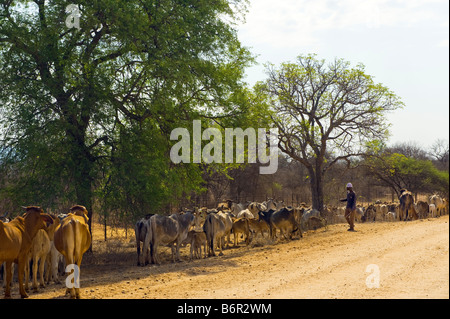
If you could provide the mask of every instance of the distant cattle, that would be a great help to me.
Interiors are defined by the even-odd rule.
[[[91,235],[88,226],[88,212],[84,206],[76,205],[70,208],[70,212],[67,217],[62,220],[60,225],[56,231],[54,237],[55,248],[64,256],[66,265],[67,266],[76,264],[79,278],[81,264],[83,255],[89,248],[91,244]],[[70,293],[71,298],[80,298],[80,289],[74,284],[72,288],[67,288],[66,293]]]
[[[143,248],[145,252],[149,246],[150,248],[151,262],[156,264],[160,264],[160,260],[158,254],[158,247],[161,245],[166,245],[171,247],[172,251],[172,258],[173,262],[180,260],[179,250],[181,244],[187,236],[188,232],[195,222],[195,216],[191,213],[187,213],[181,214],[177,213],[169,216],[155,215],[151,216],[150,221],[150,228],[146,236]]]
[[[446,213],[446,204],[444,200],[438,195],[431,195],[429,199],[430,204],[434,204],[436,208],[436,212],[437,216],[440,216]]]
[[[429,213],[429,204],[426,202],[422,201],[418,201],[415,205],[415,209],[419,217],[419,218],[424,219],[422,218],[427,218]]]
[[[418,219],[418,217],[414,207],[414,200],[413,196],[411,192],[406,190],[407,189],[403,189],[401,190],[401,194],[399,197],[400,202],[399,209],[399,217],[400,221],[406,221],[410,216],[414,219]]]
[[[377,218],[377,212],[376,208],[374,204],[370,204],[366,209],[362,218],[361,219],[362,222],[375,222]]]
[[[376,219],[381,220],[381,221],[384,220],[386,215],[389,211],[388,206],[385,204],[377,204],[375,205],[376,213]]]
[[[11,269],[13,261],[18,263],[18,269],[19,291],[22,298],[27,298],[28,296],[24,288],[24,278],[25,268],[28,258],[28,253],[33,239],[40,229],[44,229],[49,225],[53,223],[53,219],[48,215],[43,213],[42,208],[35,206],[26,207],[26,213],[21,217],[17,217],[8,223],[4,223],[0,220],[0,263],[5,262],[6,281],[5,292],[5,298],[11,298],[11,287],[12,273]]]
[[[265,207],[266,208],[265,211],[273,210],[275,211],[280,209],[283,208],[284,204],[284,202],[283,201],[279,201],[277,202],[273,199],[268,199],[268,200],[262,203]]]
[[[396,212],[388,212],[386,215],[386,221],[392,222],[396,220]]]
[[[238,215],[236,217],[237,219],[242,218],[253,219],[255,218],[253,213],[249,210],[251,209],[245,209],[238,213]]]

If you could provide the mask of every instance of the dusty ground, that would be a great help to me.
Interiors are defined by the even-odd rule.
[[[355,233],[346,232],[347,225],[332,225],[325,231],[308,232],[302,239],[274,244],[262,239],[254,240],[253,245],[225,250],[224,256],[172,264],[169,260],[170,252],[168,248],[160,249],[165,262],[162,266],[137,267],[134,244],[128,238],[127,242],[110,240],[107,244],[98,242],[94,248],[97,252],[93,255],[86,255],[81,268],[81,286],[82,298],[253,298],[449,298],[449,216],[444,216],[440,218],[408,222],[357,224]],[[53,284],[37,293],[30,293],[30,298],[64,298],[64,284]],[[376,264],[380,272],[380,288],[367,288],[366,278],[376,273],[366,272],[367,266]],[[186,261],[188,248],[184,248],[181,255]],[[13,298],[18,298],[17,285],[13,289]]]

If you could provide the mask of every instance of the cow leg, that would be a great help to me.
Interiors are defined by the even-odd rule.
[[[24,275],[25,280],[24,287],[24,288],[26,292],[29,292],[29,287],[30,269],[30,261],[28,257],[25,264]]]
[[[82,254],[80,254],[77,262],[78,270],[78,274],[75,274],[79,277],[77,279],[79,284],[80,284],[80,282],[81,274],[80,276],[81,268]],[[79,285],[77,286],[75,288],[75,297],[76,299],[80,299],[81,298],[80,294],[80,290]]]
[[[176,243],[176,250],[175,248],[176,254],[176,261],[178,262],[182,262],[180,255],[180,250],[181,242],[182,241]]]
[[[45,287],[44,276],[45,259],[46,258],[42,258],[41,257],[39,266],[40,280],[40,287]]]
[[[5,299],[11,299],[11,290],[12,272],[12,262],[6,262],[5,265],[6,279],[5,294]]]
[[[160,264],[159,262],[158,253],[157,249],[158,245],[157,243],[153,243],[152,245],[153,249],[152,258],[154,264],[158,265]]]
[[[174,264],[177,260],[177,247],[175,247],[175,244],[172,244],[171,247],[172,257],[172,261]]]
[[[24,288],[24,278],[25,268],[27,261],[27,256],[23,257],[18,259],[18,273],[19,287],[19,291],[22,299],[27,298],[28,298],[28,296]],[[28,278],[25,279],[28,281]]]
[[[74,286],[73,284],[71,288],[67,287],[66,290],[66,295],[69,294],[70,294],[71,299],[75,299],[76,297],[76,295]],[[73,258],[70,253],[69,256],[65,256],[66,266],[67,269],[67,266],[72,265],[74,264],[73,259]],[[69,275],[71,274],[69,273],[65,273]]]
[[[219,241],[219,247],[220,251],[219,256],[223,256],[223,248],[225,245],[225,236],[224,236],[220,238]]]
[[[193,259],[193,255],[194,251],[193,243],[191,241],[190,252],[190,261],[194,260]]]
[[[139,240],[135,241],[137,242],[137,254],[138,258],[137,259],[137,266],[141,266],[140,253],[140,242]],[[143,248],[144,250],[144,247]]]
[[[32,275],[33,275],[32,287],[34,292],[36,292],[38,291],[37,282],[38,263],[38,258],[37,255],[34,259],[33,257],[33,265],[32,269],[33,273]]]

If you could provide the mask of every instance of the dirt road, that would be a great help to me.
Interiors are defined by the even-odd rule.
[[[225,256],[172,264],[166,259],[162,266],[137,267],[134,249],[132,242],[118,254],[116,262],[109,260],[108,252],[86,257],[81,269],[81,298],[259,298],[449,298],[449,216],[444,216],[440,218],[408,222],[357,224],[355,233],[346,232],[347,225],[332,225],[325,231],[309,232],[301,239],[283,243],[271,244],[259,239],[252,246],[224,250]],[[29,298],[64,298],[64,284],[51,285],[38,293],[31,293]],[[379,288],[369,288],[365,283],[369,276],[369,284],[376,284],[377,269],[379,272]],[[169,249],[161,251],[169,258]],[[182,255],[187,260],[187,248]]]

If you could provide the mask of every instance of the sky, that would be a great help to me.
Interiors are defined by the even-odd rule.
[[[257,58],[258,65],[249,68],[246,73],[246,81],[252,85],[267,78],[264,65],[268,62],[278,65],[284,62],[295,62],[296,57],[301,54],[316,53],[320,59],[331,61],[337,58],[343,58],[355,66],[362,62],[366,67],[366,72],[374,77],[376,82],[387,86],[405,102],[404,109],[386,114],[391,126],[388,145],[405,142],[412,142],[428,150],[437,139],[449,141],[449,0],[262,0],[249,0],[249,5],[245,20],[238,25],[238,35],[244,46],[248,47]]]

